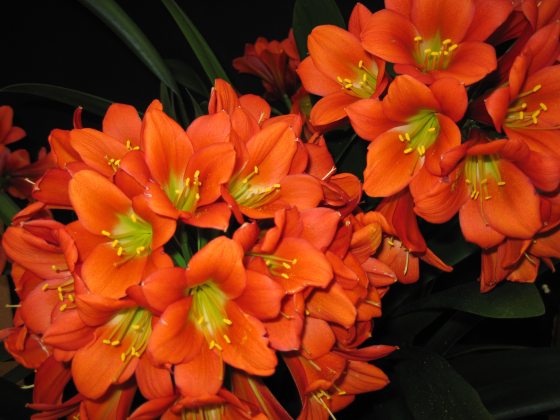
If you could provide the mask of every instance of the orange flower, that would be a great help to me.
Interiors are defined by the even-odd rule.
[[[5,145],[10,144],[19,140],[25,137],[26,133],[22,128],[13,126],[13,109],[9,106],[0,106],[0,144],[4,146]]]
[[[375,57],[365,51],[357,37],[358,35],[332,25],[322,25],[313,29],[308,39],[309,57],[305,58],[297,69],[305,89],[309,92],[324,97],[314,105],[309,119],[313,126],[325,128],[346,118],[345,107],[362,99],[375,98],[382,93],[387,83],[384,73],[385,69],[385,62]]]
[[[82,276],[90,291],[109,297],[118,298],[124,296],[126,288],[139,282],[145,269],[157,264],[158,248],[163,246],[175,232],[175,220],[158,216],[149,209],[144,197],[138,196],[131,200],[116,186],[99,173],[89,170],[83,170],[74,174],[69,186],[70,199],[83,228],[96,238],[97,244],[85,260],[82,267]]]
[[[497,67],[496,55],[492,46],[482,42],[507,18],[512,8],[511,2],[506,0],[493,1],[490,7],[485,7],[485,2],[470,0],[464,2],[459,9],[453,0],[412,0],[408,2],[391,2],[386,9],[373,14],[367,21],[361,35],[364,48],[369,52],[395,64],[394,68],[397,73],[410,75],[427,84],[431,84],[437,79],[452,77],[467,85],[477,82]]]
[[[292,30],[290,32],[289,37],[281,42],[277,41],[268,41],[262,37],[257,38],[255,44],[245,44],[244,56],[234,59],[233,66],[237,71],[254,75],[260,78],[266,91],[266,95],[272,99],[282,99],[284,95],[291,96],[295,91],[297,83],[297,78],[295,73],[295,69],[299,63],[299,58]]]
[[[427,87],[412,77],[406,75],[397,77],[390,85],[387,96],[382,101],[368,100],[358,102],[348,107],[347,111],[352,125],[360,137],[372,141],[368,149],[367,166],[364,172],[364,191],[371,196],[388,196],[397,193],[407,186],[415,176],[424,169],[434,174],[441,174],[440,157],[442,153],[460,144],[461,138],[460,132],[454,121],[458,121],[463,117],[467,104],[466,89],[454,79],[441,79]]]
[[[255,291],[243,266],[243,250],[236,242],[224,237],[220,237],[210,242],[193,256],[186,271],[178,268],[158,271],[145,280],[141,290],[147,302],[162,313],[160,320],[155,326],[148,350],[156,362],[176,364],[175,380],[183,395],[194,397],[213,395],[220,389],[223,378],[223,362],[256,375],[269,375],[273,373],[276,363],[275,353],[268,346],[268,339],[264,337],[264,328],[258,319],[250,315],[251,302],[259,306],[268,289],[275,286],[261,282],[259,292]],[[243,295],[247,291],[252,295]]]

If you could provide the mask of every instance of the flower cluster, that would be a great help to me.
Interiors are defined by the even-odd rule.
[[[180,417],[223,415],[227,418],[250,418],[260,413],[289,418],[261,378],[274,374],[280,357],[291,371],[302,401],[302,417],[325,417],[349,404],[357,394],[383,388],[389,380],[381,370],[367,362],[391,353],[395,347],[363,344],[370,336],[372,319],[381,316],[381,298],[398,277],[399,259],[382,245],[384,232],[392,232],[391,212],[359,212],[360,183],[354,175],[336,172],[324,143],[303,143],[299,137],[303,125],[298,115],[272,117],[267,103],[255,97],[238,97],[229,84],[217,79],[207,115],[197,118],[185,130],[163,112],[160,101],[154,101],[141,118],[133,107],[114,103],[107,111],[101,131],[82,127],[78,117],[75,130],[54,130],[49,138],[56,165],[37,181],[33,192],[34,202],[18,214],[3,236],[3,246],[12,263],[12,275],[20,301],[12,328],[3,331],[6,347],[22,365],[37,369],[32,408],[41,411],[40,418],[52,418],[79,413],[87,418],[128,413],[138,388],[145,401],[131,413],[131,418]],[[51,218],[50,208],[67,209],[78,219],[65,225]],[[64,391],[71,380],[78,393],[68,398]],[[406,255],[405,274],[418,268]]]
[[[31,203],[17,214],[1,238],[18,299],[12,327],[0,332],[6,348],[20,364],[36,370],[32,404],[35,418],[228,419],[291,419],[266,378],[285,367],[292,377],[301,401],[300,419],[326,419],[352,402],[357,394],[382,389],[390,381],[384,372],[370,362],[391,354],[397,347],[370,342],[373,320],[382,316],[382,299],[394,283],[413,283],[419,280],[420,259],[445,272],[453,269],[430,250],[419,226],[419,217],[430,223],[445,223],[457,215],[464,238],[482,248],[481,291],[489,291],[503,280],[534,282],[541,260],[553,269],[551,258],[560,258],[560,155],[556,146],[560,139],[560,12],[546,1],[465,0],[459,9],[452,0],[386,0],[386,9],[374,13],[357,3],[346,29],[331,25],[317,26],[308,37],[308,57],[299,57],[292,32],[283,42],[260,39],[233,62],[236,70],[260,77],[268,100],[286,102],[289,114],[278,115],[261,96],[240,95],[224,80],[216,79],[208,103],[208,113],[193,120],[186,129],[167,114],[161,101],[154,100],[142,115],[131,105],[111,104],[103,118],[101,130],[83,127],[80,108],[74,113],[74,130],[53,130],[49,138],[50,152],[31,165],[26,150],[10,152],[5,146],[26,134],[12,124],[12,108],[0,106],[0,149],[3,190]],[[350,128],[369,144],[363,176],[338,171],[325,139],[331,129]],[[362,194],[381,199],[374,210],[361,210]]]

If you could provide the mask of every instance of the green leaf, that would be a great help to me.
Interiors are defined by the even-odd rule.
[[[442,308],[454,309],[490,318],[527,318],[540,316],[545,313],[545,307],[538,291],[534,284],[526,284],[507,282],[501,284],[489,293],[480,293],[478,282],[473,282],[450,288],[421,299],[404,309],[404,313],[411,311],[423,309]]]
[[[496,419],[517,419],[551,411],[560,408],[560,349],[554,348],[532,348],[532,349],[497,351],[486,353],[473,353],[453,360],[452,364],[478,391],[485,405]]]
[[[293,21],[292,26],[294,29],[294,35],[299,52],[302,59],[307,55],[307,38],[315,26],[319,25],[330,24],[345,28],[345,22],[335,1],[333,0],[296,0],[293,13]]]
[[[169,59],[165,61],[172,73],[176,81],[182,86],[186,88],[190,91],[206,98],[208,98],[210,93],[210,87],[206,85],[192,68],[184,62],[180,60]]]
[[[15,84],[4,87],[0,89],[0,93],[17,93],[33,95],[49,99],[75,107],[81,106],[86,110],[96,115],[103,116],[108,108],[113,102],[113,101],[87,93],[55,85],[32,83],[24,83],[22,84]]]
[[[483,404],[478,393],[445,359],[433,353],[417,351],[407,351],[403,356],[408,357],[396,366],[396,372],[398,379],[398,383],[403,392],[405,400],[410,411],[416,420],[432,420],[436,419],[457,420],[489,420],[493,418]]]
[[[195,118],[197,118],[203,115],[204,115],[204,111],[203,111],[201,106],[200,105],[187,88],[186,91],[190,99],[194,114]]]
[[[14,215],[18,213],[21,209],[17,205],[6,192],[0,192],[0,220],[7,226],[11,225],[12,219]]]
[[[178,89],[177,85],[170,71],[156,49],[136,24],[114,0],[79,0],[83,5],[89,9],[95,14],[120,38],[125,42],[128,46],[153,73],[167,86],[172,90],[177,93]]]
[[[177,121],[177,118],[174,107],[173,101],[172,94],[164,83],[160,83],[160,99],[162,103],[163,107],[163,111],[173,119]]]
[[[161,0],[170,13],[189,44],[207,75],[212,85],[217,77],[229,82],[227,75],[214,54],[200,33],[185,13],[177,4],[174,0]]]

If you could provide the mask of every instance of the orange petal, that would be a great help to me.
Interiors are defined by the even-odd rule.
[[[282,287],[268,276],[252,270],[247,270],[247,285],[242,295],[238,297],[235,301],[243,311],[261,320],[275,318],[280,313],[281,301],[285,294]]]
[[[509,17],[512,10],[512,2],[508,0],[498,0],[490,2],[483,0],[474,0],[475,8],[475,12],[470,26],[464,37],[464,40],[473,41],[484,41]]]
[[[386,117],[392,120],[404,122],[416,115],[421,111],[435,110],[439,111],[439,104],[431,90],[421,82],[410,76],[406,75],[396,77],[389,87],[388,93],[382,103],[384,113]]]
[[[348,29],[351,33],[359,39],[363,29],[366,25],[368,20],[372,14],[370,10],[367,7],[360,3],[357,3],[354,7],[349,18]]]
[[[448,38],[458,44],[465,36],[473,19],[475,11],[475,7],[472,0],[467,0],[461,4],[460,10],[456,6],[456,2],[452,0],[416,0],[412,3],[411,18],[412,21],[418,29],[420,35],[429,40],[438,35],[443,40]]]
[[[340,91],[341,87],[336,81],[337,80],[328,77],[317,69],[311,57],[306,57],[298,66],[297,72],[302,82],[303,87],[310,93],[321,96],[325,96],[335,92]]]
[[[223,202],[219,202],[197,208],[194,214],[187,217],[181,217],[184,223],[194,226],[205,228],[211,228],[221,230],[225,232],[229,226],[232,211],[229,205]]]
[[[312,316],[327,321],[339,324],[346,328],[352,326],[356,320],[356,309],[353,304],[344,292],[341,286],[336,283],[332,283],[326,290],[315,290],[310,296],[307,301],[307,309]]]
[[[327,322],[321,319],[314,318],[312,315],[305,318],[302,340],[302,355],[308,359],[315,359],[328,353],[333,347],[336,341],[335,335]]]
[[[140,134],[142,123],[137,110],[132,106],[124,104],[115,104],[110,105],[103,120],[103,132],[125,144],[126,145],[128,140],[132,148],[140,145]]]
[[[495,51],[493,47],[487,44],[478,42],[466,42],[459,44],[448,66],[445,70],[431,72],[436,79],[448,77],[453,77],[468,86],[480,80],[497,68],[497,64]]]
[[[383,107],[381,101],[374,99],[356,101],[345,108],[353,128],[361,138],[371,141],[383,133],[395,127],[396,123],[386,117],[383,111]]]
[[[188,362],[176,365],[174,369],[174,376],[175,382],[182,396],[197,398],[217,394],[222,385],[224,374],[224,367],[221,356],[214,351],[209,350],[206,346],[203,345],[199,354],[194,358]]]
[[[187,134],[190,139],[195,150],[199,150],[207,146],[218,143],[228,142],[231,130],[231,125],[230,118],[226,112],[216,112],[218,113],[202,116],[197,118],[191,123],[187,129]]]
[[[467,108],[468,102],[467,94],[463,84],[455,79],[440,79],[429,86],[440,105],[440,112],[444,114],[456,122],[462,118]]]
[[[286,351],[299,350],[301,343],[301,335],[303,327],[303,323],[304,301],[301,293],[293,295],[286,296],[283,302],[281,313],[273,320],[264,322],[270,342],[270,346],[275,349],[281,351]]]
[[[345,109],[347,107],[359,100],[360,99],[339,90],[324,97],[317,102],[313,107],[311,111],[310,120],[311,124],[317,127],[325,127],[331,124],[337,123],[347,117]]]
[[[466,240],[475,243],[483,248],[490,248],[501,242],[505,237],[504,235],[498,232],[486,223],[483,219],[480,210],[480,205],[478,200],[474,200],[468,199],[466,203],[460,209],[459,214],[461,229]]]

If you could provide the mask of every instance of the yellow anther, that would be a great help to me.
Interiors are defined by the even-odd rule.
[[[427,131],[431,133],[435,132],[436,130],[436,128],[434,127],[429,127]]]
[[[216,342],[214,340],[210,340],[212,341],[209,344],[209,349],[211,350],[216,346]]]
[[[195,199],[196,201],[200,200],[200,194],[198,193],[195,194]]]
[[[343,86],[347,89],[349,89],[353,87],[353,84],[351,83],[347,83]]]
[[[443,45],[447,45],[451,43],[452,41],[452,40],[448,38],[446,39],[442,42]]]
[[[365,72],[362,76],[362,80],[364,84],[367,82],[367,75]]]
[[[421,145],[417,147],[417,150],[420,156],[424,156],[426,151],[426,149],[424,145]]]
[[[200,171],[198,170],[196,170],[194,174],[194,179],[197,180],[200,175]]]
[[[409,147],[404,150],[404,154],[408,154],[412,152],[413,150],[413,148]]]
[[[387,243],[391,246],[395,246],[394,245],[393,237],[392,239],[391,237],[387,239]]]
[[[498,184],[496,185],[501,186],[503,186],[507,183],[504,181],[500,181],[496,183]]]
[[[204,316],[200,316],[198,320],[197,321],[197,322],[200,326],[204,321]]]
[[[113,249],[114,248],[115,248],[119,242],[116,238],[112,243],[111,245]]]
[[[289,279],[289,275],[285,273],[283,273],[282,272],[281,277],[285,279]]]
[[[136,213],[131,213],[130,216],[129,216],[132,221],[132,222],[137,223],[137,218],[135,214]]]
[[[469,179],[465,179],[465,181],[467,184],[471,184],[471,181]]]
[[[59,307],[60,312],[62,312],[67,309],[67,304],[64,304]]]
[[[126,358],[126,353],[122,352],[124,353],[121,353],[120,357],[122,362],[125,362]]]
[[[120,256],[123,254],[123,247],[119,247],[117,250],[117,255]]]
[[[541,84],[537,84],[537,85],[533,87],[532,92],[536,92],[540,90],[542,87],[542,85]]]
[[[436,57],[442,54],[440,53],[442,52],[436,51],[434,51],[430,53],[431,56]]]
[[[131,145],[131,141],[130,140],[126,140],[126,145],[127,149],[131,150],[132,149]]]
[[[339,390],[341,391],[338,391],[338,395],[347,395],[347,392],[343,390]]]
[[[130,327],[134,330],[138,330],[142,327],[138,324],[135,324]]]
[[[111,344],[111,340],[107,339],[105,339],[101,342],[104,344],[109,345]]]
[[[295,257],[292,261],[292,264],[296,264],[298,261],[297,257],[296,259]]]
[[[69,295],[68,293],[67,298],[70,302],[74,302],[75,300],[74,295],[70,294]]]
[[[289,263],[283,262],[282,264],[284,268],[289,269],[293,268],[290,266],[292,265],[287,264]]]
[[[489,200],[493,197],[489,195],[487,196],[485,196],[485,200]]]
[[[277,183],[275,184],[273,184],[273,188],[279,189],[280,187],[281,189],[281,184]]]
[[[449,47],[448,51],[451,52],[458,48],[458,45],[457,44],[453,44],[453,45]]]
[[[222,321],[227,325],[232,325],[233,323],[230,319],[224,318]]]
[[[57,271],[58,269],[56,265],[51,265],[51,269],[54,271]]]
[[[341,84],[343,84],[343,79],[339,76],[337,76],[337,81]]]
[[[358,67],[361,69],[363,66],[363,60],[360,60],[358,63]]]
[[[488,180],[489,179],[485,178],[481,180],[480,183],[482,185],[487,184]]]
[[[217,343],[215,343],[215,347],[220,351],[224,350],[223,349],[221,345]]]
[[[229,335],[224,334],[223,337],[226,342],[226,343],[231,344],[231,341],[229,337],[227,336]]]
[[[118,167],[120,165],[121,161],[119,158],[118,160],[116,160],[114,161],[114,165]]]
[[[111,341],[111,346],[117,346],[121,344],[120,340],[115,340]]]
[[[145,247],[144,246],[140,246],[136,248],[136,252],[139,256],[145,249]]]
[[[352,84],[352,80],[348,78],[344,78],[346,79],[343,79],[346,84]]]
[[[548,110],[548,108],[545,104],[541,102],[539,105],[541,109],[541,110],[546,111]]]
[[[46,284],[42,286],[42,290],[45,291],[50,287],[48,286],[50,285]]]
[[[428,48],[424,50],[424,54],[427,55],[431,55],[429,54],[433,51],[429,48]]]
[[[305,309],[305,315],[308,316],[310,315],[310,311],[307,309]]]
[[[415,42],[421,42],[423,40],[422,36],[415,36],[414,39]]]
[[[519,119],[522,119],[520,120],[524,119],[524,113],[525,112],[521,111],[519,113]]]
[[[410,142],[411,141],[411,137],[409,133],[407,132],[406,131],[405,136],[406,141]]]
[[[540,114],[541,113],[541,109],[539,109],[535,111],[531,114],[532,122],[535,124],[539,123],[537,118]]]
[[[402,134],[399,134],[398,137],[401,142],[404,142],[405,140],[405,139]]]
[[[443,51],[443,55],[446,56],[450,55],[449,54],[449,51]]]
[[[109,231],[103,230],[102,229],[101,233],[103,236],[107,236],[107,237],[111,236],[111,233]]]

